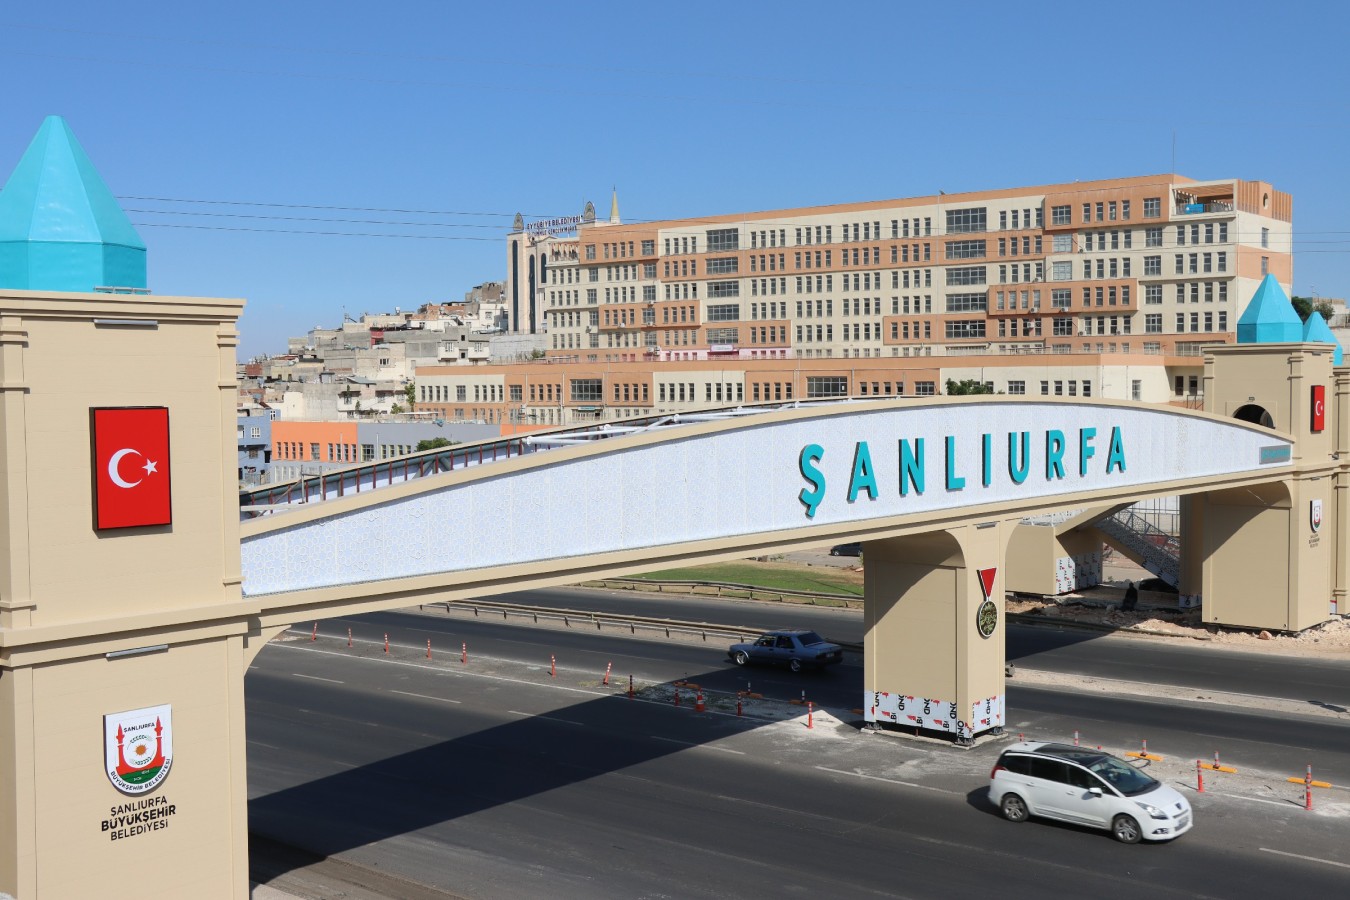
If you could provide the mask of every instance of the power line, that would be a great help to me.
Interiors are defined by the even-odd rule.
[[[127,208],[124,212],[142,214],[188,216],[219,218],[234,218],[275,221],[320,222],[351,224],[362,224],[440,228],[485,229],[501,232],[505,226],[491,225],[433,222],[391,221],[387,220],[286,216],[239,213],[225,213]]]
[[[411,215],[513,218],[517,213],[358,206],[142,196],[138,195],[118,195],[118,200],[263,208],[406,214]],[[757,219],[737,218],[743,214],[729,213],[704,217],[635,219],[624,222],[625,227],[669,222],[670,227],[723,225],[749,228],[816,227],[820,224],[815,218]],[[1150,227],[1166,228],[1205,223],[1193,223],[1175,219],[1155,224],[1129,221],[1083,223],[1072,232],[1061,232],[1076,235],[1088,231],[1096,233]],[[874,237],[868,240],[883,241],[962,237],[969,239],[995,239],[1001,234],[1013,234],[1025,230],[1040,231],[1047,237],[1054,234],[1041,228],[987,230],[982,232],[934,233],[904,237]],[[1350,235],[1350,230],[1290,230],[1291,238],[1318,235]],[[361,220],[350,220],[358,223],[375,224],[395,224],[417,226],[497,228],[489,225],[446,225],[442,223],[389,223]],[[165,210],[130,209],[126,211],[149,214],[214,216],[223,214],[184,212]],[[520,213],[524,218],[535,219],[568,218],[559,214]],[[1258,237],[1260,232],[1244,232],[1233,229],[1235,237]],[[296,219],[300,221],[349,221],[336,219]],[[902,210],[906,207],[893,207],[884,214],[891,217],[894,210]],[[833,241],[828,243],[862,243],[866,241]],[[287,218],[247,215],[251,218]],[[1196,243],[1175,246],[1201,246]],[[873,214],[881,210],[871,210],[866,214]],[[823,211],[815,216],[831,214]],[[815,247],[819,244],[800,244]],[[752,248],[757,249],[785,249],[781,248]]]
[[[471,241],[499,243],[499,238],[463,236],[373,233],[290,229],[269,229],[223,226],[194,225],[182,223],[165,223],[133,222],[134,227],[169,228],[274,234],[391,238],[425,240]]]
[[[273,202],[157,197],[130,195],[119,195],[117,199],[134,201],[213,205],[243,206],[269,208],[346,211],[353,212],[373,212],[428,215],[477,217],[501,217],[512,218],[516,213],[484,212],[347,206],[314,204],[281,203]],[[548,216],[539,216],[521,213],[532,218],[557,218],[556,214]]]

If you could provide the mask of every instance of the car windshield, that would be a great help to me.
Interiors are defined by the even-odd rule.
[[[805,632],[798,635],[798,639],[803,646],[808,646],[825,642],[823,638],[814,632]]]
[[[1114,757],[1104,756],[1088,765],[1090,770],[1100,776],[1125,796],[1136,796],[1152,790],[1159,784],[1154,778]]]

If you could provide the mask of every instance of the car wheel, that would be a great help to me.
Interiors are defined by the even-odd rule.
[[[789,668],[794,673],[798,673],[802,671],[803,667],[802,660],[793,657],[789,662]]]
[[[733,655],[733,660],[736,665],[741,666],[747,665],[749,660],[748,655],[745,651],[736,651]]]
[[[1029,814],[1025,801],[1018,795],[1009,792],[1002,798],[1000,806],[1003,817],[1012,822],[1022,822],[1028,820]]]
[[[831,549],[828,554],[833,557],[838,557],[840,554],[837,549]]]
[[[1123,843],[1130,844],[1138,843],[1143,836],[1138,822],[1131,816],[1122,814],[1115,817],[1112,823],[1112,832],[1115,839]]]

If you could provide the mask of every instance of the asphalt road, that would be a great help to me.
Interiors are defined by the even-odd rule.
[[[599,682],[605,662],[647,684],[687,677],[709,688],[753,678],[756,691],[786,700],[805,689],[827,707],[848,708],[862,692],[860,670],[846,666],[809,679],[774,670],[734,670],[723,648],[512,626],[432,615],[384,613],[322,624],[323,639],[266,647],[247,676],[251,832],[370,872],[385,885],[407,878],[407,894],[475,897],[760,897],[770,894],[929,897],[995,892],[1012,897],[1088,892],[1100,896],[1256,897],[1280,890],[1297,896],[1344,893],[1344,822],[1329,810],[1306,813],[1293,802],[1295,787],[1265,798],[1222,788],[1195,797],[1198,828],[1172,845],[1125,847],[1096,832],[1041,823],[1014,825],[999,820],[982,798],[998,741],[968,751],[866,734],[826,716],[809,732],[799,719],[771,723],[606,695]],[[1009,694],[1015,727],[1041,737],[1062,737],[1078,726],[1096,742],[1124,746],[1148,722],[1150,745],[1186,756],[1216,733],[1242,734],[1240,754],[1284,763],[1316,752],[1325,771],[1350,774],[1350,725],[1332,720],[1246,716],[1219,709],[1198,721],[1191,707],[1014,688]],[[421,650],[429,637],[438,651],[429,663]],[[457,658],[460,642],[472,648],[467,666]],[[387,630],[394,651],[386,658],[379,643]],[[358,646],[347,651],[344,631],[351,626]],[[558,657],[558,676],[548,675],[548,656]]]
[[[1350,711],[1350,661],[1283,656],[1207,647],[1200,653],[1188,642],[1164,643],[1077,629],[1010,624],[1007,629],[1007,660],[1033,669],[1285,699]],[[831,640],[862,642],[864,630],[861,611],[833,608],[670,595],[632,591],[610,591],[568,588],[507,594],[488,599],[545,607],[652,616],[763,629],[788,626],[812,628]]]

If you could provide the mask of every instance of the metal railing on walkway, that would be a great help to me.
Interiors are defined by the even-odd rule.
[[[840,397],[711,408],[687,413],[663,414],[564,427],[523,436],[470,443],[433,449],[391,460],[373,461],[304,477],[294,481],[241,491],[240,496],[241,518],[252,518],[300,505],[366,492],[413,480],[554,449],[643,432],[665,430],[697,423],[752,416],[776,410],[860,402],[869,398]]]

